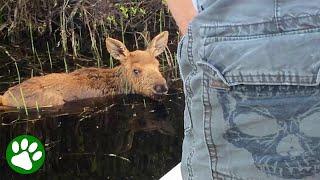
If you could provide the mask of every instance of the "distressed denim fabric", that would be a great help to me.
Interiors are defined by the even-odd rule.
[[[238,0],[199,0],[201,9],[197,17],[190,23],[188,33],[181,40],[178,47],[178,60],[183,81],[186,101],[185,111],[183,152],[181,165],[183,178],[192,180],[221,179],[267,180],[271,179],[320,179],[320,93],[319,89],[320,77],[319,73],[320,63],[320,0]]]

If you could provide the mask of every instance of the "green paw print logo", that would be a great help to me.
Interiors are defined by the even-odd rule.
[[[28,135],[22,135],[13,139],[9,144],[6,151],[6,158],[9,165],[13,170],[21,174],[30,174],[36,171],[43,165],[45,158],[45,152],[44,148],[42,144],[36,137]]]

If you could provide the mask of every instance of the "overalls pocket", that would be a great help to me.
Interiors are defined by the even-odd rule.
[[[310,177],[318,177],[320,170],[320,94],[319,90],[320,46],[320,33],[315,30],[311,32],[302,31],[283,33],[262,36],[230,37],[213,37],[207,36],[203,48],[203,59],[196,64],[203,70],[203,90],[204,124],[205,139],[209,150],[213,179],[217,179],[222,177],[232,179],[254,179],[258,177],[262,179],[298,179]]]
[[[320,33],[318,29],[313,32],[300,31],[260,36],[230,37],[217,38],[213,37],[206,37],[203,54],[203,60],[197,63],[200,67],[204,67],[204,71],[210,74],[216,74],[224,82],[229,86],[240,85],[291,85],[314,86],[319,84],[320,52]]]

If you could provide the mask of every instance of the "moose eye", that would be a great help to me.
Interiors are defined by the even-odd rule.
[[[135,70],[134,68],[133,73],[136,75],[140,74],[140,70],[136,69]]]

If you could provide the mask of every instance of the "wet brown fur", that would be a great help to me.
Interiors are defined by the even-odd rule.
[[[127,93],[136,93],[151,97],[155,94],[153,88],[155,84],[166,84],[166,82],[159,70],[159,63],[155,57],[160,53],[151,48],[155,45],[153,45],[144,51],[137,50],[137,51],[130,52],[126,50],[125,46],[118,41],[112,39],[111,45],[107,43],[107,48],[111,55],[120,60],[121,65],[111,69],[97,68],[83,68],[70,73],[55,73],[38,77],[34,77],[8,89],[3,96],[0,96],[0,103],[5,106],[23,107],[25,102],[26,107],[45,106],[53,106],[62,105],[67,102],[90,98]],[[142,72],[138,76],[132,72],[137,69]]]

